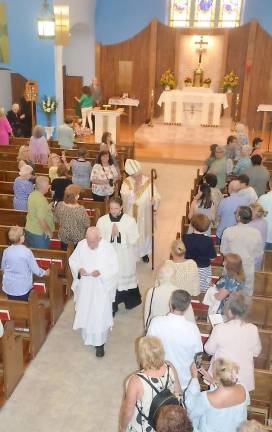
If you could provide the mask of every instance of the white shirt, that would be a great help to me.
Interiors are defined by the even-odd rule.
[[[176,369],[182,389],[186,388],[191,378],[190,367],[194,360],[194,355],[199,352],[203,352],[203,347],[200,332],[197,325],[185,319],[185,317],[181,315],[177,315],[173,313],[169,313],[168,315],[155,317],[151,322],[147,334],[150,336],[158,336],[162,342],[165,352],[165,359],[171,362]]]
[[[269,243],[272,243],[272,191],[269,192],[263,195],[259,198],[258,203],[261,204],[263,208],[267,211],[268,211],[268,216],[267,214],[266,218],[268,224],[267,239],[266,241]]]

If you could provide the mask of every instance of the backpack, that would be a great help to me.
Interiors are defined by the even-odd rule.
[[[180,405],[179,399],[167,388],[169,380],[169,371],[170,367],[167,364],[167,378],[165,386],[163,390],[159,391],[145,376],[140,373],[137,374],[139,377],[149,384],[156,393],[156,394],[151,403],[149,411],[148,418],[139,407],[136,402],[136,407],[140,415],[145,418],[150,426],[155,430],[156,424],[157,415],[160,408],[166,405]]]

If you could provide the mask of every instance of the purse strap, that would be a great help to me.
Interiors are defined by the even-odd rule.
[[[149,312],[145,325],[145,334],[146,334],[150,323],[150,319],[152,308],[153,299],[155,290],[157,286],[155,285],[154,285],[151,296],[150,304],[149,308]]]

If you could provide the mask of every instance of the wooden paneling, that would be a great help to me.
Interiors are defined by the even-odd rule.
[[[11,77],[12,97],[12,103],[19,103],[21,98],[24,94],[25,86],[25,84],[27,80],[25,77],[17,73],[11,73]]]
[[[71,109],[75,107],[75,101],[74,96],[80,97],[83,84],[83,78],[80,76],[70,76],[66,75],[64,78],[65,83],[64,86],[64,90],[65,94],[64,97],[65,105],[64,109]]]

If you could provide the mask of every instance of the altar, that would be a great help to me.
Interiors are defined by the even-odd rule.
[[[215,93],[209,88],[200,87],[196,88],[192,87],[188,87],[181,90],[176,89],[169,91],[164,91],[160,96],[157,104],[161,107],[164,103],[164,123],[168,124],[200,126],[219,126],[222,106],[224,109],[228,108],[228,103],[226,93]]]

